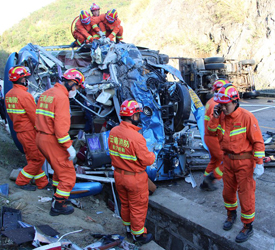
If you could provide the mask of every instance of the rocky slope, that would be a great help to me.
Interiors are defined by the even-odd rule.
[[[241,60],[252,59],[256,60],[255,73],[257,73],[256,84],[258,88],[275,88],[275,70],[273,66],[275,57],[275,49],[274,45],[275,33],[275,6],[271,0],[245,0],[241,1],[233,0],[212,0],[208,1],[204,0],[195,1],[187,0],[182,1],[174,0],[140,0],[132,3],[128,13],[124,18],[125,36],[125,41],[152,48],[157,49],[172,56],[191,57],[207,57],[219,55],[229,59],[237,59]]]

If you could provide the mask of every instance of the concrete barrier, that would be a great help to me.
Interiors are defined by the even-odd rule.
[[[146,226],[149,232],[153,233],[155,241],[162,247],[167,250],[187,250],[197,249],[226,250],[275,250],[275,245],[274,238],[267,234],[259,230],[254,230],[254,235],[246,242],[240,244],[235,242],[235,238],[242,227],[242,223],[240,221],[236,221],[233,227],[230,231],[225,231],[221,228],[225,219],[224,210],[219,213],[212,211],[208,208],[193,202],[180,195],[165,188],[158,188],[154,194],[150,198]]]

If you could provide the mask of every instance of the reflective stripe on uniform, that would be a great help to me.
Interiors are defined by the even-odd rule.
[[[125,160],[128,160],[137,161],[137,157],[132,155],[121,154],[121,153],[113,151],[109,149],[109,151],[110,155],[117,156]]]
[[[32,179],[34,176],[35,175],[31,175],[24,171],[24,169],[22,169],[21,172],[25,177]]]
[[[116,36],[116,33],[114,32],[110,33],[114,36]]]
[[[135,235],[139,235],[143,233],[144,233],[144,226],[142,229],[138,231],[133,231],[131,228],[131,232]]]
[[[92,37],[94,38],[98,38],[101,37],[97,34],[96,34]]]
[[[70,196],[70,192],[63,191],[57,188],[56,193],[59,195],[68,197],[66,196]]]
[[[246,133],[246,127],[244,127],[239,129],[233,130],[230,132],[230,136],[232,136],[237,135],[242,133]]]
[[[223,136],[225,132],[225,130],[221,127],[220,123],[217,128],[218,129],[222,132]]]
[[[7,109],[7,113],[20,114],[24,114],[27,112],[23,109]]]
[[[46,176],[45,172],[44,172],[40,174],[35,176],[34,177],[35,180],[42,178],[42,177]]]
[[[36,109],[36,114],[39,114],[53,118],[55,117],[53,116],[55,116],[53,112],[48,111],[40,109]]]
[[[206,170],[204,173],[204,176],[208,176],[210,173],[209,174]]]
[[[245,219],[251,219],[255,217],[255,212],[253,213],[248,215],[241,213],[241,217]]]
[[[98,26],[99,25],[95,24],[91,27],[94,29],[98,27]]]
[[[236,200],[236,202],[232,204],[226,203],[224,201],[224,206],[227,208],[234,208],[238,206],[238,202]]]
[[[209,121],[210,121],[210,117],[206,115],[204,116],[204,120]]]
[[[123,37],[124,36],[117,36],[117,39],[121,39],[122,41]]]
[[[122,221],[123,223],[123,225],[128,226],[130,226],[132,224],[129,222]]]
[[[208,126],[208,130],[214,132],[216,132],[218,128],[219,127],[217,127],[213,129]]]
[[[265,157],[265,151],[255,151],[254,153],[254,157],[262,158]]]
[[[53,179],[52,185],[56,187],[58,186],[59,182],[58,181],[54,181]]]
[[[219,167],[218,167],[214,170],[216,174],[222,177],[223,176],[223,172],[221,171]]]
[[[58,138],[58,142],[60,143],[64,143],[70,140],[71,139],[69,135],[66,136],[62,138]]]

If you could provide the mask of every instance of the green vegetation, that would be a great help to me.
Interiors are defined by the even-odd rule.
[[[1,48],[9,52],[18,51],[28,43],[38,44],[42,46],[58,45],[63,44],[69,44],[74,40],[71,34],[71,24],[75,17],[79,15],[80,11],[84,9],[89,10],[92,2],[87,0],[76,0],[72,1],[66,0],[57,0],[52,4],[32,13],[29,17],[24,19],[19,23],[15,25],[10,29],[4,32],[2,36],[0,36],[0,48]],[[115,8],[118,10],[119,17],[123,17],[126,13],[128,7],[132,0],[117,0],[114,4],[114,1],[109,1],[99,0],[96,2],[101,8],[101,13],[105,13],[108,9]]]
[[[212,11],[214,12],[212,16],[214,22],[217,23],[225,25],[227,24],[238,23],[243,23],[245,20],[247,16],[247,11],[248,11],[245,7],[245,5],[244,1],[236,0],[215,0],[209,1],[205,0],[205,4],[211,5],[209,4],[212,3]]]
[[[3,79],[4,79],[4,73],[5,65],[9,55],[6,51],[2,50],[0,50],[0,78]]]

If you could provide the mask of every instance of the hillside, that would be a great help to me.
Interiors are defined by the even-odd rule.
[[[271,0],[245,0],[241,1],[233,0],[200,0],[196,1],[186,0],[128,0],[106,1],[100,0],[95,2],[101,6],[101,14],[111,8],[116,8],[124,27],[124,41],[158,50],[171,56],[192,57],[207,57],[219,55],[231,59],[237,59],[241,60],[253,58],[256,62],[255,69],[257,84],[258,88],[275,88],[275,70],[273,66],[275,55],[274,41],[275,37],[275,6]],[[89,9],[91,2],[86,0],[80,1],[56,0],[56,2],[37,11],[4,33],[0,39],[0,47],[7,52],[17,51],[29,42],[45,46],[46,45],[68,44],[73,41],[70,30],[72,21],[82,9]]]

